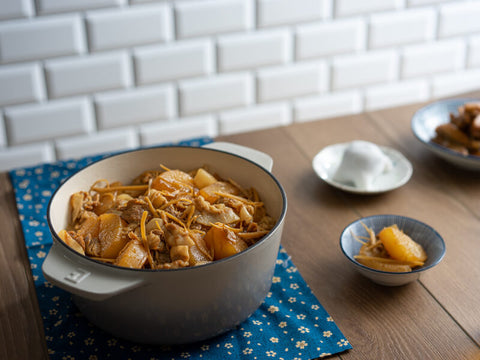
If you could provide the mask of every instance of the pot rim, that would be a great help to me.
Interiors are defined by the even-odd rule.
[[[287,207],[287,199],[285,190],[275,176],[260,165],[253,161],[245,157],[222,150],[202,147],[195,147],[183,145],[163,145],[161,146],[156,146],[133,149],[114,153],[103,158],[92,162],[68,177],[59,185],[50,198],[47,209],[47,223],[54,242],[59,243],[69,251],[74,256],[90,262],[93,266],[98,265],[103,266],[107,269],[112,269],[118,271],[136,272],[145,273],[169,272],[186,271],[196,269],[202,269],[213,266],[233,260],[252,251],[256,248],[261,245],[272,236],[283,223],[286,215]],[[115,265],[99,261],[78,253],[67,245],[59,238],[58,234],[54,229],[51,219],[51,209],[53,201],[60,189],[71,179],[76,176],[89,167],[112,158],[135,152],[155,150],[164,148],[179,148],[195,150],[218,152],[226,154],[233,157],[239,158],[259,168],[272,179],[280,191],[282,198],[282,209],[279,217],[274,227],[258,242],[241,252],[231,256],[205,264],[199,265],[192,267],[187,267],[171,269],[136,269],[124,267],[120,267]]]

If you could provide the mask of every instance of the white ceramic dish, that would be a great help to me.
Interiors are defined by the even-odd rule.
[[[371,189],[359,188],[349,184],[336,181],[333,177],[342,160],[343,154],[349,143],[340,143],[325,147],[315,156],[312,162],[313,169],[320,178],[332,186],[348,192],[362,194],[377,194],[393,190],[407,183],[411,176],[413,171],[412,165],[400,152],[388,147],[380,147],[383,153],[391,160],[393,167],[390,171],[384,173],[378,176],[373,183]]]
[[[436,155],[452,164],[465,169],[474,170],[480,170],[480,156],[466,155],[461,154],[448,148],[432,142],[431,140],[435,135],[435,130],[438,125],[450,122],[450,113],[458,113],[458,107],[467,102],[478,102],[480,99],[470,98],[460,98],[456,99],[442,100],[428,105],[417,111],[414,115],[411,122],[411,128],[415,136],[424,146],[427,149]]]
[[[388,215],[375,215],[359,219],[348,225],[343,231],[340,237],[340,247],[348,262],[355,270],[372,281],[381,285],[392,286],[397,286],[404,285],[419,279],[421,274],[437,265],[444,257],[446,250],[444,240],[432,227],[417,220],[403,216],[386,214]],[[395,224],[408,235],[425,249],[428,258],[423,267],[415,269],[411,272],[401,272],[397,273],[381,271],[372,269],[357,262],[354,257],[359,252],[361,245],[353,236],[366,236],[368,235],[362,223],[373,230],[377,234],[385,227]]]
[[[84,315],[93,323],[110,333],[132,341],[151,344],[180,344],[198,341],[215,336],[237,326],[258,308],[269,291],[279,247],[287,206],[286,194],[280,184],[271,173],[272,160],[270,156],[255,150],[228,143],[213,143],[204,148],[182,147],[161,147],[131,151],[109,157],[87,166],[62,183],[53,195],[48,207],[47,218],[53,238],[53,245],[42,267],[45,277],[53,284],[73,294],[74,301]],[[192,169],[206,164],[214,172],[225,178],[229,177],[246,187],[255,187],[271,216],[277,219],[275,227],[262,239],[241,253],[200,266],[166,270],[143,270],[124,268],[100,262],[75,252],[59,238],[58,232],[67,227],[70,195],[78,191],[89,189],[92,183],[98,179],[117,180],[127,184],[138,174],[146,170],[158,168],[160,163],[174,169]]]

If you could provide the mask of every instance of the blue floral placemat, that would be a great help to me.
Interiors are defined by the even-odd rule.
[[[138,344],[114,337],[93,325],[81,314],[73,303],[69,293],[54,286],[44,279],[41,269],[42,263],[47,255],[52,243],[46,219],[47,205],[52,194],[62,181],[85,166],[103,157],[99,155],[78,160],[64,161],[11,171],[10,175],[15,191],[17,206],[21,222],[45,331],[47,347],[51,359],[67,360],[80,359],[92,360],[111,359],[145,359],[149,360],[166,359],[297,359],[312,359],[342,352],[352,347],[314,295],[292,262],[285,250],[281,247],[278,256],[271,289],[261,307],[237,328],[210,340],[184,346],[167,347]],[[208,137],[180,143],[178,145],[200,146],[211,141]]]

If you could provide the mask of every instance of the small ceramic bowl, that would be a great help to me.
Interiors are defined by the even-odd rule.
[[[416,138],[421,142],[424,147],[439,157],[458,167],[470,170],[480,170],[480,156],[468,155],[464,155],[439,144],[430,141],[435,135],[435,130],[438,125],[450,122],[450,113],[458,114],[458,107],[468,102],[478,102],[480,99],[476,98],[457,98],[455,99],[441,100],[430,104],[420,109],[414,115],[411,122],[411,129]]]
[[[340,246],[343,253],[346,257],[349,264],[357,271],[374,282],[381,285],[392,286],[400,286],[418,280],[421,274],[437,265],[443,258],[446,251],[445,242],[438,232],[431,227],[417,220],[403,216],[395,215],[375,215],[356,220],[347,226],[343,231],[340,237]],[[362,223],[373,230],[377,234],[385,227],[395,224],[415,241],[421,245],[426,252],[428,257],[423,267],[417,268],[410,272],[389,272],[372,269],[357,262],[354,257],[359,251],[362,244],[355,239],[354,235],[358,237],[368,235]]]

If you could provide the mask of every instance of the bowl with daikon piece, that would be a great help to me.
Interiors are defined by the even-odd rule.
[[[340,247],[349,264],[357,271],[377,284],[388,286],[400,286],[418,280],[423,273],[439,264],[445,255],[446,251],[445,241],[439,233],[432,227],[418,220],[405,216],[390,214],[374,215],[358,219],[346,226],[340,236]]]

